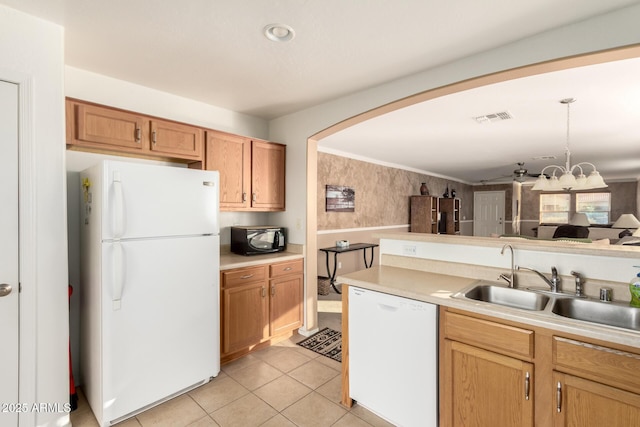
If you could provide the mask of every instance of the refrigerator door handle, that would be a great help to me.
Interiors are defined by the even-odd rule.
[[[113,174],[114,203],[113,202],[114,210],[114,222],[113,226],[114,238],[121,238],[123,234],[124,203],[123,198],[122,184],[119,171],[114,171]]]
[[[113,292],[112,307],[115,312],[121,308],[121,299],[124,279],[123,250],[121,242],[117,241],[113,243],[113,263],[112,267],[113,279]]]

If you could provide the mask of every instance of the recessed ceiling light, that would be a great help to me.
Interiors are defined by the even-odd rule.
[[[293,39],[295,35],[295,31],[290,26],[283,24],[270,24],[265,26],[263,31],[265,36],[270,40],[276,42],[285,42],[289,41]]]

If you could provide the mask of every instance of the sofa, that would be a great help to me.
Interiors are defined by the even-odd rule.
[[[623,229],[618,228],[604,227],[561,225],[540,225],[537,229],[537,237],[523,235],[509,234],[504,234],[497,237],[505,239],[518,239],[535,240],[558,241],[577,243],[584,243],[628,245],[640,246],[640,237],[628,236],[621,238],[618,236]]]
[[[605,227],[584,227],[588,229],[588,234],[586,237],[592,241],[607,239],[609,239],[611,243],[615,243],[620,239],[619,235],[622,229]],[[537,238],[542,239],[553,239],[558,225],[540,225],[538,228]]]

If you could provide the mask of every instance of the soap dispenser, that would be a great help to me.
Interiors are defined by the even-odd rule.
[[[629,287],[631,296],[630,305],[636,307],[640,307],[640,271],[636,276],[631,279]],[[640,268],[640,266],[633,266],[637,268]]]

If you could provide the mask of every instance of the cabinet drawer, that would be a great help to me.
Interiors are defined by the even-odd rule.
[[[266,265],[246,268],[236,269],[222,272],[222,287],[225,288],[244,285],[248,283],[259,281],[264,281],[267,279],[266,270]]]
[[[528,358],[533,358],[534,354],[534,333],[533,331],[466,316],[453,313],[445,312],[445,318],[444,329],[445,337],[453,340],[463,342],[494,351],[509,355],[515,355]]]
[[[270,270],[269,275],[271,278],[283,276],[293,274],[302,274],[303,270],[303,262],[302,259],[288,262],[284,262],[270,265]]]
[[[555,336],[553,340],[553,362],[556,370],[575,374],[632,391],[640,394],[640,385],[637,379],[637,375],[640,370],[640,355],[588,343]]]

